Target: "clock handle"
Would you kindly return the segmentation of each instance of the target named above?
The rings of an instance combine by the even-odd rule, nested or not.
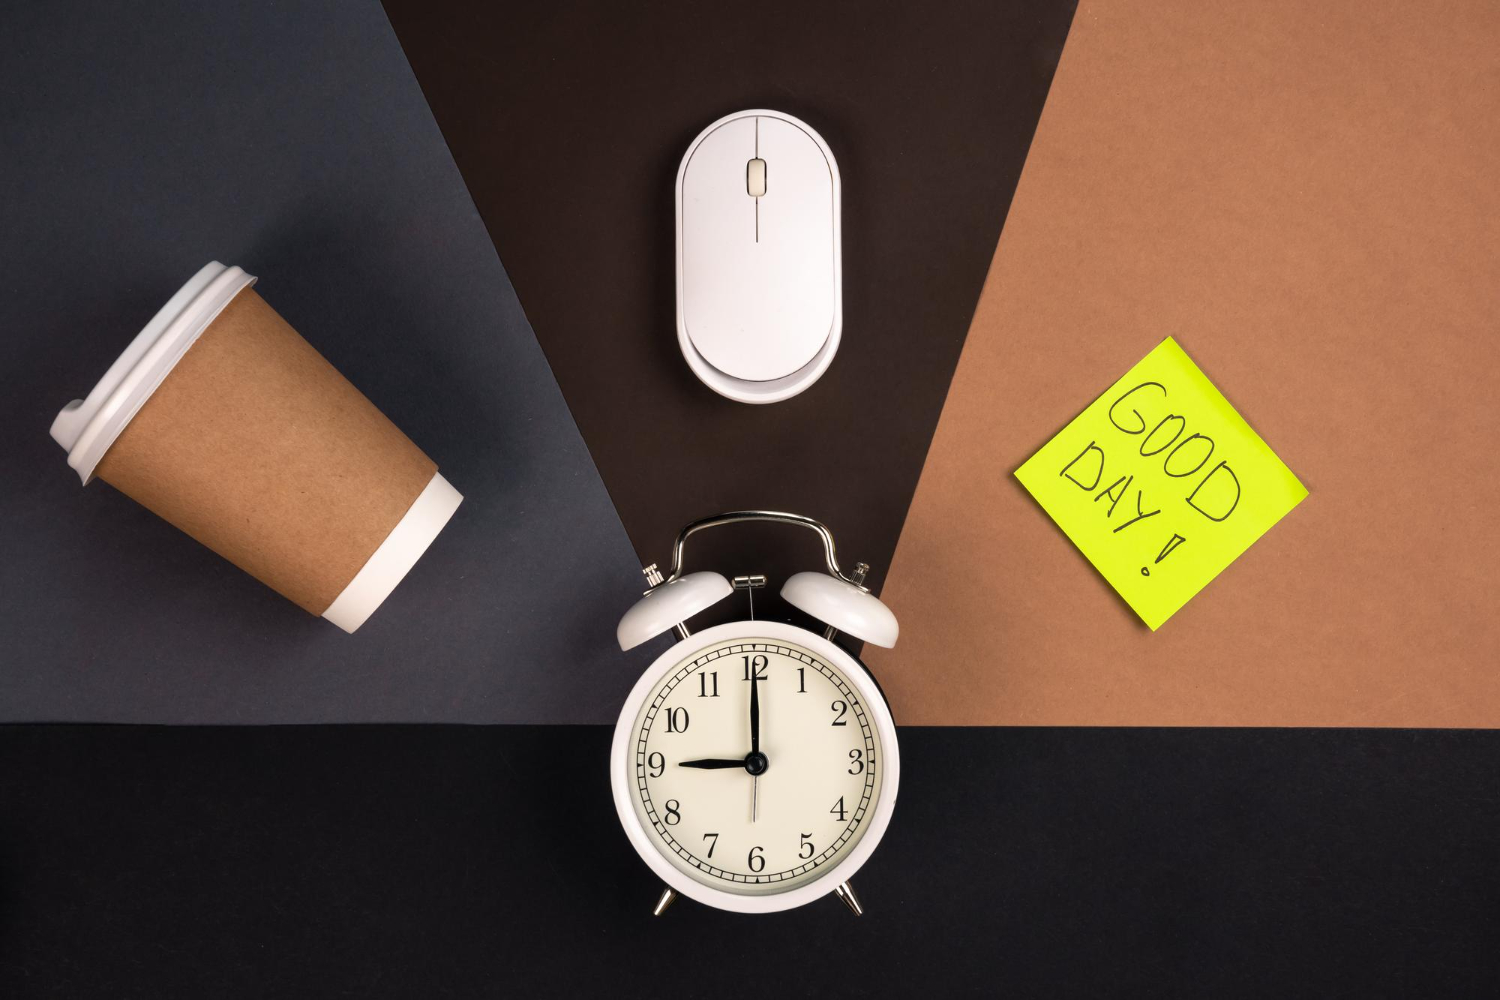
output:
[[[823,542],[825,561],[829,574],[861,590],[867,591],[862,582],[862,575],[857,579],[842,572],[837,561],[835,543],[831,532],[825,525],[815,519],[791,513],[765,510],[742,510],[719,514],[690,523],[681,530],[674,544],[671,571],[664,582],[670,583],[678,579],[683,573],[685,542],[694,534],[705,529],[732,524],[756,521],[783,523],[803,527],[816,532]]]

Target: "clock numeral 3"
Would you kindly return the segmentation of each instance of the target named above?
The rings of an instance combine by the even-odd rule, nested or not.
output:
[[[700,689],[699,697],[719,697],[718,684],[718,675],[716,671],[707,674],[699,673]]]
[[[687,731],[689,724],[689,713],[684,706],[667,710],[667,733],[681,733]]]
[[[748,866],[752,872],[757,873],[763,871],[765,864],[765,860],[762,853],[763,848],[759,846],[751,847],[747,861]]]
[[[678,825],[681,821],[680,804],[678,800],[674,799],[669,799],[664,803],[665,809],[664,821],[666,825]]]
[[[755,679],[760,680],[767,680],[768,659],[765,655],[743,656],[744,666],[743,680],[747,682],[751,681],[751,672],[753,667]]]
[[[857,775],[862,773],[865,769],[865,763],[861,749],[855,748],[847,752],[851,762],[848,772],[851,775]]]
[[[647,761],[650,777],[655,778],[661,777],[664,771],[665,762],[663,754],[659,752],[653,752],[648,756]]]
[[[836,700],[831,703],[831,708],[837,715],[830,725],[837,726],[847,726],[847,722],[845,716],[848,710],[848,706],[846,702],[842,700]]]
[[[815,852],[815,848],[810,839],[811,834],[800,834],[801,838],[799,848],[799,857],[804,860],[812,858]]]
[[[841,796],[829,811],[831,815],[834,815],[839,821],[847,821],[847,811],[845,805],[844,797]]]
[[[712,838],[706,857],[711,859],[716,846],[719,833],[704,833],[702,840],[709,840]]]

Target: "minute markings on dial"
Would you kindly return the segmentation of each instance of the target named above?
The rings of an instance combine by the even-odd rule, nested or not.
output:
[[[841,851],[851,839],[857,837],[872,801],[877,779],[876,743],[872,725],[859,696],[842,676],[843,668],[833,669],[807,652],[772,642],[752,642],[721,645],[681,664],[675,672],[658,682],[658,689],[637,724],[636,753],[638,801],[648,823],[662,843],[686,863],[708,875],[735,882],[753,884],[773,883],[804,875]],[[648,739],[661,747],[666,726],[652,727],[666,715],[658,714],[681,682],[721,658],[742,656],[747,653],[773,654],[793,660],[799,672],[792,675],[793,691],[802,692],[807,685],[802,675],[822,674],[848,704],[851,735],[863,745],[862,758],[868,762],[857,791],[847,800],[849,820],[836,835],[823,843],[823,850],[817,855],[781,872],[727,871],[694,854],[693,845],[682,844],[665,825],[647,783]],[[743,766],[743,761],[725,757],[704,760],[724,760],[723,769]],[[683,809],[691,808],[691,802],[684,800]],[[660,728],[662,737],[651,737]],[[840,769],[850,764],[845,758]]]

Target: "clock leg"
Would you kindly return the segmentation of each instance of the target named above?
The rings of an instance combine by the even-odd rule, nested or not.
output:
[[[863,908],[854,892],[850,882],[844,881],[834,891],[835,895],[857,916],[862,916]]]
[[[669,887],[665,887],[653,910],[653,916],[660,916],[668,909],[678,896],[675,890]]]

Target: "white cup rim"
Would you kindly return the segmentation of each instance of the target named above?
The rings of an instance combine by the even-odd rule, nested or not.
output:
[[[68,452],[68,462],[86,486],[109,448],[190,347],[237,294],[257,280],[238,267],[210,261],[176,292],[130,343],[85,398],[73,400],[60,411],[50,428],[51,437]]]

